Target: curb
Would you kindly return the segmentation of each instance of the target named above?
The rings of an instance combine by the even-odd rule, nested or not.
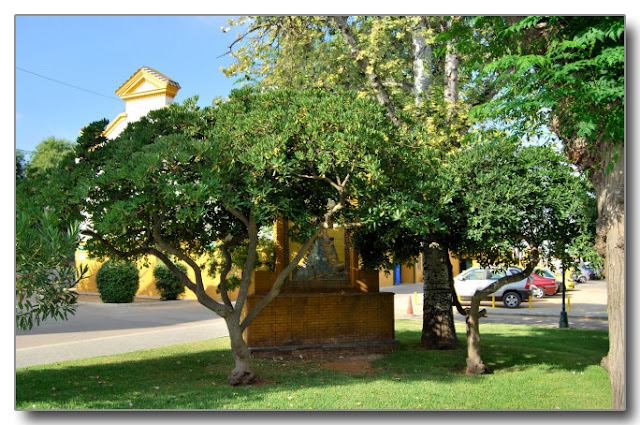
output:
[[[548,312],[531,312],[523,313],[509,312],[487,311],[487,317],[492,315],[515,317],[523,317],[530,316],[554,318],[559,318],[560,312],[556,314],[552,314]],[[600,313],[586,314],[582,313],[572,314],[571,312],[567,312],[569,318],[597,320],[608,321],[608,315]],[[401,313],[399,314],[395,314],[395,318],[414,320],[422,320],[422,314],[411,314]],[[456,311],[454,311],[454,317],[465,317]]]
[[[135,307],[143,305],[155,306],[160,305],[167,305],[194,302],[198,301],[194,299],[183,299],[162,301],[158,297],[143,295],[137,295],[136,298],[145,299],[154,299],[158,301],[135,302],[127,303],[105,303],[101,301],[77,301],[75,305],[87,305],[97,307],[115,308],[118,307]],[[99,296],[99,292],[73,291],[78,295]]]
[[[101,302],[79,301],[75,303],[78,305],[88,305],[96,307],[114,308],[125,307],[155,306],[162,305],[167,305],[185,303],[194,302],[194,300],[170,300],[169,301],[147,302],[134,303],[136,302],[129,303],[105,303]]]

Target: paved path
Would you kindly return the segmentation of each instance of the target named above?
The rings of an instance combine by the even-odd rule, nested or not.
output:
[[[16,331],[16,368],[96,356],[117,354],[173,344],[216,338],[228,335],[224,320],[193,300],[161,303],[145,303],[114,306],[96,303],[80,303],[75,314],[66,321],[47,321],[29,331]]]
[[[15,346],[15,360],[17,368],[96,356],[117,354],[173,344],[216,338],[228,335],[224,320],[195,301],[137,303],[117,306],[92,302],[80,302],[75,315],[64,321],[47,321],[29,331],[16,331]],[[604,281],[592,281],[584,284],[578,284],[577,289],[567,292],[571,298],[571,309],[568,313],[570,327],[607,330],[606,289]],[[496,308],[491,308],[491,302],[482,304],[487,308],[488,317],[482,319],[484,323],[519,323],[540,326],[558,326],[561,304],[561,295],[533,300],[532,310],[525,302],[519,309],[506,309],[496,302]],[[422,284],[411,285],[403,284],[380,289],[395,293],[395,318],[422,320]],[[410,298],[414,315],[407,313]],[[461,322],[465,318],[456,313],[454,319]]]

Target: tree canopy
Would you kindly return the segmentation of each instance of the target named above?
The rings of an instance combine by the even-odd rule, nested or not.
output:
[[[65,157],[73,154],[73,150],[72,143],[65,139],[59,139],[51,136],[41,142],[37,145],[33,154],[27,166],[27,172],[32,174],[35,173],[44,173],[52,171]]]
[[[394,127],[386,117],[381,106],[352,92],[331,92],[320,90],[263,90],[246,88],[232,92],[228,101],[205,108],[195,107],[195,99],[154,111],[127,127],[116,139],[107,141],[102,134],[106,121],[96,122],[85,128],[76,148],[78,160],[73,177],[79,186],[74,199],[91,221],[85,232],[89,251],[94,254],[122,257],[157,256],[194,293],[202,304],[224,318],[229,329],[236,366],[229,379],[233,385],[250,383],[255,377],[249,366],[248,350],[241,334],[251,321],[279,292],[286,278],[321,232],[335,226],[354,226],[380,219],[372,205],[388,194],[396,175],[407,177],[406,160],[411,154],[400,148]],[[281,218],[292,222],[292,236],[301,242],[302,249],[277,278],[271,290],[246,316],[242,315],[254,267],[259,228]],[[210,297],[203,286],[200,259],[214,242],[226,263],[219,274],[222,304]],[[231,266],[231,249],[243,243],[248,246],[235,305],[229,300],[227,279]],[[172,262],[171,257],[187,264],[195,276],[192,280]]]

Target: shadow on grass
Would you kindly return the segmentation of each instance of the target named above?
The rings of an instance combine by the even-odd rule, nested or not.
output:
[[[458,330],[461,349],[449,351],[424,351],[419,348],[420,330],[413,325],[398,322],[396,337],[401,343],[400,349],[376,361],[367,370],[346,372],[325,367],[326,361],[253,359],[253,368],[261,379],[257,384],[247,387],[231,387],[226,382],[226,377],[234,365],[226,338],[142,351],[123,355],[84,360],[18,370],[16,374],[16,401],[18,409],[134,409],[284,409],[295,408],[295,394],[301,391],[327,400],[315,400],[321,406],[340,402],[339,392],[351,386],[362,392],[363,385],[372,386],[377,393],[397,384],[450,384],[461,383],[467,386],[486,385],[485,381],[464,375],[466,344],[463,333]],[[599,363],[608,349],[606,332],[506,326],[490,326],[482,335],[482,356],[496,372],[521,371],[541,366],[557,371],[579,371]]]

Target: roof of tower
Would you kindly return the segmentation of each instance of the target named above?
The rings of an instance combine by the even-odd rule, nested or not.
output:
[[[180,88],[180,84],[152,68],[144,66],[139,69],[124,83],[114,92],[126,101],[131,99],[159,95],[165,95],[169,97],[174,97]]]

